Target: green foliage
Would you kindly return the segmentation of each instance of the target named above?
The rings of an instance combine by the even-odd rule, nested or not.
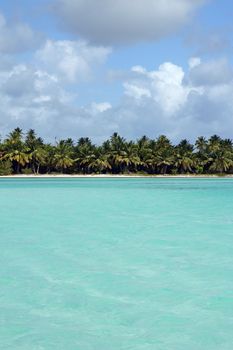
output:
[[[233,145],[231,140],[227,139],[222,139],[218,136],[214,135],[208,139],[200,136],[193,145],[186,138],[176,145],[172,144],[166,136],[162,135],[155,139],[150,139],[145,136],[136,141],[129,141],[115,133],[107,140],[100,145],[94,145],[90,139],[82,137],[75,143],[72,139],[60,140],[54,145],[45,143],[42,138],[37,136],[34,130],[30,130],[24,135],[20,128],[15,128],[0,144],[0,175],[5,175],[21,173],[26,174],[63,173],[76,174],[74,173],[89,174],[135,174],[152,175],[161,174],[165,175],[170,174],[174,175],[181,174],[218,174],[219,176],[233,173]]]
[[[74,162],[73,157],[72,143],[68,140],[61,140],[57,145],[55,150],[54,157],[54,167],[62,172],[72,166]]]
[[[22,174],[25,175],[33,175],[33,172],[31,168],[23,168],[21,171]]]
[[[0,161],[0,176],[4,176],[11,175],[12,173],[12,165],[10,161],[8,160],[4,160],[6,161]]]

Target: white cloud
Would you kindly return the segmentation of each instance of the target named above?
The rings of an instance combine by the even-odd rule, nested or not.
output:
[[[90,46],[86,42],[82,41],[69,41],[65,40],[61,41],[56,41],[48,40],[45,44],[41,49],[37,51],[36,56],[39,66],[43,66],[43,68],[50,71],[57,75],[64,80],[68,82],[73,83],[79,82],[90,79],[91,75],[92,68],[104,63],[111,51],[110,48]]]
[[[83,42],[71,41],[47,41],[43,47],[35,53],[30,63],[24,64],[13,64],[9,59],[9,64],[4,64],[0,72],[0,128],[4,135],[11,129],[19,126],[25,129],[34,128],[47,138],[71,136],[76,137],[83,134],[90,135],[93,133],[97,134],[96,123],[93,128],[94,118],[112,108],[111,104],[107,102],[99,103],[94,103],[90,106],[86,108],[78,107],[81,103],[77,96],[79,83],[90,78],[92,74],[93,68],[97,68],[103,64],[110,51],[108,48],[94,47]],[[103,122],[100,120],[98,126]],[[102,132],[100,128],[99,133]]]
[[[133,67],[132,67],[131,71],[137,73],[145,74],[146,73],[146,69],[144,67],[140,66],[135,66]]]
[[[110,52],[109,48],[95,47],[91,46],[82,41],[47,41],[42,48],[34,53],[30,62],[26,64],[15,64],[5,56],[0,56],[0,64],[3,59],[4,63],[0,70],[0,130],[5,134],[18,125],[24,129],[35,128],[39,132],[46,137],[76,135],[77,132],[82,133],[90,127],[91,123],[91,118],[100,113],[103,113],[111,108],[111,104],[107,102],[99,103],[95,103],[88,109],[76,106],[82,102],[78,100],[78,93],[79,83],[89,80],[94,74],[92,70],[101,66],[104,62]],[[92,132],[96,131],[96,126]]]
[[[182,68],[169,62],[166,62],[160,65],[158,70],[154,71],[148,71],[144,68],[139,66],[131,68],[134,75],[134,77],[131,82],[124,83],[125,93],[128,96],[132,97],[136,100],[141,99],[146,97],[151,98],[154,102],[159,104],[161,109],[168,115],[174,114],[182,105],[186,103],[187,97],[190,91],[189,87],[184,86],[183,81],[185,74]]]
[[[190,57],[188,64],[189,62],[189,68],[192,69],[196,67],[201,64],[201,59],[198,57],[192,57],[191,59]]]
[[[34,32],[27,24],[19,22],[10,23],[6,21],[5,17],[0,13],[0,53],[4,53],[11,54],[27,51],[33,49],[41,44],[43,38],[41,34]]]
[[[218,85],[225,84],[229,83],[232,79],[232,76],[233,72],[231,67],[229,63],[226,59],[217,59],[219,60],[214,60],[206,62],[193,66],[190,72],[190,76],[189,77],[192,83],[197,86],[204,85]]]
[[[149,98],[151,97],[151,93],[150,90],[144,87],[138,86],[137,84],[125,83],[124,84],[125,94],[130,97],[132,97],[136,99],[137,100],[141,100],[139,99],[147,97]]]
[[[51,140],[55,137],[66,137],[70,136],[76,139],[81,136],[90,136],[96,141],[101,141],[116,131],[129,138],[135,138],[145,134],[151,137],[155,137],[159,134],[165,134],[175,140],[185,137],[192,139],[201,134],[208,136],[215,133],[228,137],[232,137],[231,132],[233,128],[233,75],[229,63],[225,60],[219,60],[208,62],[201,62],[197,59],[187,70],[170,62],[163,63],[156,70],[148,71],[145,67],[137,66],[125,74],[122,84],[124,92],[120,102],[114,106],[108,101],[91,103],[82,107],[78,107],[83,103],[79,99],[79,84],[75,85],[75,90],[70,80],[56,65],[60,60],[46,64],[37,56],[36,64],[19,64],[0,70],[0,128],[2,133],[6,134],[11,129],[19,126],[25,129],[34,128],[47,139]],[[53,41],[54,48],[60,45]],[[80,76],[74,76],[78,83]]]
[[[157,40],[164,36],[172,34],[183,25],[189,21],[191,16],[198,6],[204,3],[206,0],[135,0],[131,1],[121,0],[103,0],[99,1],[93,0],[58,0],[54,2],[54,11],[60,18],[63,25],[72,32],[88,40],[93,43],[108,45],[140,42]]]
[[[139,136],[143,134],[147,134],[153,137],[161,133],[166,134],[175,140],[184,137],[193,138],[201,134],[208,135],[219,133],[223,136],[231,137],[231,131],[233,127],[233,103],[232,99],[233,89],[233,73],[227,60],[219,60],[201,63],[200,59],[194,59],[190,65],[190,69],[186,74],[183,68],[168,62],[163,64],[156,71],[148,71],[143,67],[132,67],[133,74],[131,78],[124,82],[125,92],[125,98],[117,111],[119,121],[124,115],[124,123],[120,124],[119,131],[124,132],[124,126],[131,136]],[[146,93],[139,94],[138,91],[144,91],[146,89]]]
[[[95,114],[95,115],[99,113],[102,113],[111,109],[112,107],[112,106],[109,102],[105,102],[99,103],[94,102],[91,104],[91,108],[87,109],[89,111],[93,114]]]

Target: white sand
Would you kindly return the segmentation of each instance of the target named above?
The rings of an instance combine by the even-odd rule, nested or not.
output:
[[[33,175],[35,174],[28,175],[21,174],[17,175],[0,176],[0,178],[232,178],[233,176],[233,175],[226,175],[222,176],[214,175],[135,175],[114,175],[110,174],[88,175],[75,174],[77,175],[59,174],[47,174]]]

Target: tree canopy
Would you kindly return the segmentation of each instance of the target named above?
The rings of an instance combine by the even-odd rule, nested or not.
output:
[[[96,145],[88,138],[82,137],[75,141],[70,138],[64,140],[60,140],[54,144],[44,142],[42,138],[38,136],[34,130],[30,130],[24,134],[21,128],[15,128],[4,140],[0,141],[0,175],[21,174],[44,174],[48,173],[81,174],[148,174],[152,175],[161,174],[233,174],[233,144],[231,140],[227,139],[223,139],[216,135],[214,135],[208,139],[202,136],[198,138],[194,144],[185,139],[180,141],[178,144],[173,144],[166,136],[162,135],[154,139],[144,136],[135,141],[125,139],[116,132],[107,140],[100,145]]]

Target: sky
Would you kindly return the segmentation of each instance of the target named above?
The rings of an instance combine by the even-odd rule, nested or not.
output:
[[[233,70],[232,66],[233,30],[233,2],[229,0],[36,0],[0,0],[0,133],[4,138],[15,126],[27,130],[32,128],[46,140],[71,137],[75,140],[83,136],[92,138],[97,144],[110,136],[114,131],[129,139],[136,139],[144,135],[154,138],[164,134],[175,142],[185,137],[191,141],[201,135],[208,137],[215,134],[228,138],[233,137]]]

